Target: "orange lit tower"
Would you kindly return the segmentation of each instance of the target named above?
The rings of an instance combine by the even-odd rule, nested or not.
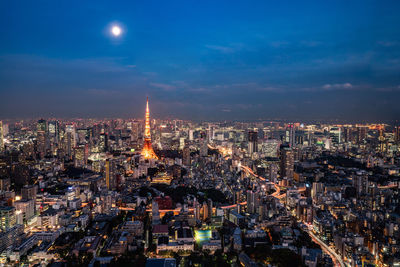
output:
[[[151,141],[150,124],[150,116],[149,109],[148,96],[147,99],[146,109],[145,122],[145,126],[144,139],[145,137],[143,148],[141,154],[142,155],[147,159],[158,159],[158,158],[154,151],[152,147]]]

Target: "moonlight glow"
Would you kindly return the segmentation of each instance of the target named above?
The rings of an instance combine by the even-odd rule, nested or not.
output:
[[[112,34],[115,36],[119,36],[121,33],[121,28],[118,26],[113,26],[111,30]]]

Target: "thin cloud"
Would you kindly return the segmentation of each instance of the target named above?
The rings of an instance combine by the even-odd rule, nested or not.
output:
[[[223,53],[227,54],[230,53],[234,53],[236,51],[235,48],[227,46],[215,45],[205,45],[205,47],[211,50],[213,50]]]
[[[172,85],[161,83],[150,83],[151,86],[161,89],[165,91],[172,91],[176,89],[176,87]]]
[[[275,48],[279,48],[284,47],[290,44],[288,43],[290,42],[284,41],[275,41],[268,43],[271,44],[269,45]]]
[[[341,84],[327,84],[323,85],[323,87],[322,88],[326,90],[347,89],[352,89],[353,87],[354,86],[350,83],[343,83]]]
[[[209,44],[205,45],[206,48],[217,51],[221,53],[228,54],[238,52],[242,50],[251,51],[253,50],[248,46],[246,44],[240,43],[231,43],[228,45],[215,45]]]
[[[400,44],[400,42],[396,41],[380,41],[377,43],[381,46],[386,47],[390,47],[399,46]]]
[[[108,96],[115,95],[119,94],[119,92],[114,90],[96,89],[94,88],[92,89],[88,89],[87,92],[92,95],[103,96]]]
[[[376,88],[376,91],[383,92],[395,92],[400,91],[400,85],[396,86],[394,86],[384,87]]]
[[[316,47],[321,45],[322,43],[323,42],[315,41],[301,41],[300,44],[301,46],[308,47]]]

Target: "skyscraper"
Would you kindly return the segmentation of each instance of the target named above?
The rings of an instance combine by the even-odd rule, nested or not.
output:
[[[145,158],[146,159],[158,159],[158,158],[153,149],[152,146],[151,142],[150,119],[149,107],[148,98],[147,99],[146,109],[145,122],[145,126],[144,139],[145,137],[143,148],[141,153]]]
[[[352,127],[345,127],[344,130],[344,138],[345,142],[350,142],[354,141],[353,135],[353,131]]]
[[[37,151],[41,159],[42,158],[45,157],[47,145],[46,147],[47,139],[47,124],[45,120],[42,119],[37,122]]]
[[[207,157],[208,155],[208,151],[207,136],[205,132],[201,132],[200,135],[200,156],[203,157]]]
[[[256,213],[259,205],[259,194],[257,191],[249,190],[247,192],[247,212],[250,213]]]
[[[73,149],[76,145],[76,136],[75,125],[73,124],[69,124],[65,126],[65,140],[66,154],[71,158],[73,150]]]
[[[400,126],[395,126],[394,134],[394,138],[396,143],[400,143]],[[0,132],[1,130],[1,129],[0,127]],[[1,127],[1,123],[0,126]]]
[[[108,134],[104,133],[101,133],[99,137],[99,139],[98,148],[99,152],[107,152],[108,150]]]
[[[212,199],[208,198],[210,199],[207,199],[207,200],[208,216],[211,217],[213,216],[213,203]]]
[[[258,133],[255,131],[249,131],[248,134],[248,152],[249,154],[253,154],[253,153],[258,151],[257,146]]]
[[[114,186],[114,163],[112,160],[108,159],[107,159],[105,163],[105,171],[106,185],[108,190],[111,190]]]
[[[285,141],[290,147],[294,147],[295,145],[295,129],[293,124],[289,124],[287,129],[286,130],[285,137]]]
[[[282,146],[281,149],[281,164],[280,169],[281,173],[281,177],[286,177],[290,179],[293,179],[294,173],[294,154],[292,149],[288,147]]]
[[[85,167],[87,163],[89,153],[88,150],[88,145],[86,144],[78,144],[74,149],[74,163],[75,167]]]
[[[360,143],[364,141],[366,139],[367,135],[367,127],[363,126],[359,126],[358,129],[358,142]]]
[[[59,139],[59,130],[60,132],[59,126],[59,122],[57,121],[50,121],[48,124],[48,129],[49,135],[53,140],[54,142],[58,143]]]
[[[341,128],[337,127],[332,127],[329,132],[330,136],[331,139],[334,144],[340,144],[341,142]]]
[[[188,166],[192,165],[191,164],[190,150],[189,146],[186,145],[183,149],[183,165]]]
[[[39,121],[38,119],[37,126],[37,131],[40,131],[47,132],[47,124],[46,120],[42,119],[40,119]]]
[[[4,132],[3,125],[2,121],[0,121],[0,152],[4,150]]]

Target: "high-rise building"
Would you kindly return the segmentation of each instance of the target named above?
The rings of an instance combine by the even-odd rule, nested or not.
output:
[[[159,207],[157,202],[155,201],[153,201],[152,204],[152,223],[153,225],[157,225],[161,223],[160,216]]]
[[[250,213],[256,213],[259,205],[259,194],[257,191],[249,190],[247,192],[247,212]]]
[[[46,153],[46,135],[45,131],[39,130],[37,132],[37,151],[39,155],[40,158],[44,158],[44,157]]]
[[[149,105],[148,99],[147,97],[146,107],[145,122],[145,126],[144,139],[145,137],[143,148],[141,154],[146,159],[158,159],[158,158],[154,151],[152,147],[151,138],[150,118]]]
[[[89,133],[88,129],[84,128],[80,128],[76,130],[77,134],[77,143],[80,144],[85,144],[87,141],[89,136],[88,132]]]
[[[210,216],[208,206],[206,202],[203,202],[202,208],[203,220],[204,221],[206,221]]]
[[[16,211],[15,207],[7,206],[2,206],[4,207],[0,207],[0,231],[6,231],[16,225]]]
[[[396,143],[400,143],[400,126],[395,126],[394,133],[394,139]],[[1,132],[1,128],[0,130]]]
[[[36,200],[37,188],[38,188],[37,185],[25,185],[21,190],[22,200]]]
[[[105,163],[105,171],[106,185],[108,190],[110,190],[114,188],[115,186],[115,162],[111,159],[107,159]]]
[[[74,148],[74,163],[75,167],[84,167],[87,165],[88,155],[89,154],[88,149],[88,145],[86,144],[79,144],[78,146]]]
[[[20,211],[24,212],[23,216],[24,216],[26,220],[28,220],[32,218],[36,209],[36,198],[38,187],[37,185],[24,185],[26,186],[22,187],[21,192],[22,197],[21,202],[19,205],[15,205],[15,206],[19,212]]]
[[[39,119],[37,123],[37,151],[39,155],[40,158],[43,158],[45,156],[47,147],[47,124],[46,120],[42,119]]]
[[[357,195],[361,195],[367,193],[368,191],[368,176],[365,174],[361,175],[356,175],[352,177],[353,186],[356,188]]]
[[[324,184],[319,182],[314,182],[312,185],[311,195],[312,199],[315,199],[318,195],[323,193],[324,189]]]
[[[4,124],[3,122],[3,137],[7,136],[9,133],[9,125],[8,124]]]
[[[358,129],[358,141],[359,143],[364,141],[366,139],[367,135],[367,127],[363,126],[359,126]]]
[[[47,124],[46,120],[42,119],[40,119],[39,121],[38,119],[37,126],[37,131],[40,131],[47,132]]]
[[[130,123],[131,137],[131,141],[133,142],[137,142],[137,141],[139,137],[139,123],[135,121]]]
[[[280,165],[281,177],[286,177],[289,179],[293,179],[294,173],[294,153],[292,149],[286,146],[281,146],[281,163]]]
[[[212,199],[208,198],[210,199],[207,199],[207,200],[208,216],[211,217],[213,216],[213,203]]]
[[[9,177],[8,178],[2,177],[4,178],[0,178],[0,191],[9,191],[11,185],[11,181]]]
[[[1,153],[4,149],[4,134],[3,123],[4,122],[0,121],[0,151]]]
[[[255,131],[249,131],[248,134],[248,152],[250,155],[258,151],[257,144],[258,137],[258,133]]]
[[[194,218],[197,220],[200,220],[200,206],[201,208],[200,202],[199,204],[196,198],[194,198],[193,203],[194,214]]]
[[[48,127],[49,137],[51,137],[52,138],[54,142],[58,143],[59,139],[59,133],[60,131],[59,126],[59,122],[57,121],[51,121],[48,123]]]
[[[205,132],[201,132],[200,135],[200,156],[203,157],[207,157],[208,155],[208,147],[207,136]]]
[[[280,141],[274,139],[263,140],[261,147],[262,152],[268,157],[278,157],[278,153],[279,149]]]
[[[189,139],[189,141],[193,141],[194,137],[194,132],[191,128],[188,133]]]
[[[108,134],[106,133],[101,133],[99,137],[98,150],[100,152],[107,152],[108,150]]]
[[[75,125],[73,124],[67,124],[65,128],[65,145],[66,153],[68,157],[72,157],[73,149],[76,145],[76,136]]]
[[[183,150],[183,165],[188,166],[192,165],[191,164],[191,161],[190,150],[189,146],[186,145]]]
[[[344,130],[344,138],[345,142],[352,142],[354,141],[352,128],[350,127],[345,127]]]
[[[209,125],[209,129],[208,127],[207,132],[208,141],[211,143],[213,141],[214,137],[214,126]]]
[[[295,145],[295,128],[293,124],[289,124],[287,130],[286,128],[285,137],[285,141],[290,147],[294,147]]]
[[[35,201],[33,200],[20,200],[22,201],[18,201],[14,202],[14,206],[16,209],[16,213],[22,213],[22,222],[17,222],[20,224],[25,223],[31,219],[35,214]]]
[[[340,144],[342,140],[341,139],[341,128],[339,127],[332,127],[329,132],[329,134],[333,144]]]

